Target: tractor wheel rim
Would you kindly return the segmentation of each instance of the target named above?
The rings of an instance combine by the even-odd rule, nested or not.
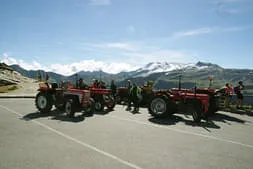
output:
[[[70,115],[71,111],[71,104],[68,102],[67,101],[65,108],[65,112],[66,110],[67,115]]]
[[[96,110],[100,110],[102,105],[101,104],[100,102],[96,102],[95,104],[95,108]]]
[[[165,112],[166,110],[166,103],[163,99],[159,98],[157,98],[153,100],[151,104],[151,108],[152,112],[156,113],[157,114],[161,114]]]
[[[39,96],[38,99],[38,106],[42,109],[46,108],[47,104],[47,100],[45,96]]]

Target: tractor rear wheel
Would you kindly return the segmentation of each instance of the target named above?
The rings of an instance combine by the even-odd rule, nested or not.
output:
[[[149,107],[149,113],[154,117],[159,118],[164,117],[168,115],[168,106],[169,100],[164,96],[160,95],[155,97],[151,100]]]
[[[47,113],[52,109],[53,103],[53,99],[52,95],[49,94],[45,92],[40,92],[36,95],[35,104],[38,110],[42,113]]]

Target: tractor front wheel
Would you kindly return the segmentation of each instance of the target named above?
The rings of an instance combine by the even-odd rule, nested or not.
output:
[[[67,116],[69,117],[73,117],[75,112],[75,108],[74,101],[72,99],[68,99],[66,102],[65,107],[65,111]]]
[[[95,110],[98,111],[103,111],[104,109],[104,104],[101,102],[103,101],[97,100],[95,102]]]
[[[38,110],[42,113],[47,113],[52,109],[53,103],[53,99],[52,95],[49,94],[45,92],[40,92],[36,95],[35,104]]]

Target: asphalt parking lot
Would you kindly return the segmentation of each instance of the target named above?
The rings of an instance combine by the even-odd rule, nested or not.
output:
[[[207,122],[203,121],[199,126],[192,121],[192,117],[188,115],[176,114],[169,118],[160,120],[152,118],[144,108],[140,109],[140,113],[136,114],[126,111],[124,106],[118,104],[112,112],[97,112],[90,117],[77,113],[75,118],[69,118],[60,112],[53,111],[48,115],[42,115],[38,113],[34,105],[34,99],[0,99],[0,169],[12,169],[16,168],[23,169],[44,169],[48,168],[65,169],[81,169],[85,168],[90,169],[123,169],[127,168],[148,169],[201,169],[205,168],[210,169],[219,168],[226,169],[252,169],[253,163],[253,115],[249,114],[236,114],[220,111]]]

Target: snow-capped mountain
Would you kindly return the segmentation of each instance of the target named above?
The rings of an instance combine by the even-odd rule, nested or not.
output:
[[[182,63],[177,63],[159,62],[153,62],[149,63],[143,67],[138,69],[135,71],[131,72],[131,75],[135,77],[145,77],[155,73],[160,73],[165,72],[165,73],[176,70],[197,70],[212,68],[217,67],[221,68],[217,65],[216,65],[209,63],[197,62],[196,64],[192,63],[186,63],[188,64]]]
[[[223,68],[215,64],[199,62],[195,64],[170,63],[166,62],[153,62],[133,71],[127,71],[116,74],[112,74],[101,71],[93,71],[89,72],[85,71],[76,72],[79,76],[83,78],[87,84],[91,84],[93,78],[105,81],[109,85],[112,79],[116,81],[118,86],[124,86],[127,84],[127,80],[130,80],[140,85],[144,84],[146,81],[150,80],[154,81],[155,86],[154,87],[158,89],[162,89],[176,87],[178,83],[178,79],[179,75],[183,78],[185,88],[189,88],[193,86],[196,82],[199,82],[199,85],[205,86],[209,86],[209,78],[211,74],[213,76],[216,87],[222,86],[225,82],[229,82],[235,84],[239,81],[244,81],[247,85],[247,89],[253,89],[253,82],[252,69],[229,69]],[[18,65],[12,65],[11,67],[16,71],[27,77],[33,78],[37,78],[40,73],[43,79],[45,78],[45,70],[26,70]],[[70,80],[75,81],[74,76],[65,76],[52,72],[47,72],[50,78],[54,79],[59,82],[61,80]]]

